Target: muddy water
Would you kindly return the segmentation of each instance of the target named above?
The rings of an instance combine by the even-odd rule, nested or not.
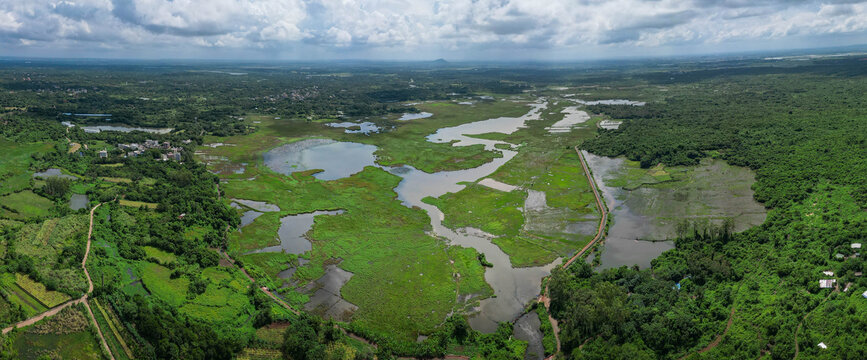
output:
[[[612,222],[605,240],[600,269],[638,264],[642,268],[649,266],[651,260],[673,247],[671,241],[645,241],[676,238],[675,225],[683,219],[704,219],[711,222],[720,222],[725,218],[733,218],[736,232],[763,223],[766,213],[764,207],[753,199],[750,187],[755,180],[752,172],[748,169],[730,166],[721,161],[706,161],[692,170],[688,180],[662,186],[643,186],[631,191],[618,187],[613,187],[607,184],[624,169],[624,159],[603,157],[584,152],[589,166],[607,204]]]
[[[366,166],[374,166],[376,146],[347,142],[337,142],[326,139],[309,139],[288,144],[272,149],[264,154],[264,163],[272,170],[287,175],[293,172],[315,169],[324,170],[314,175],[317,179],[326,180],[334,180],[347,177],[362,170]]]
[[[528,347],[525,352],[524,357],[525,360],[540,360],[544,359],[544,347],[542,341],[543,335],[540,329],[540,321],[538,315],[534,312],[530,312],[520,317],[515,323],[513,332],[515,339],[526,341],[528,342]]]
[[[563,119],[558,121],[546,129],[551,133],[557,133],[570,132],[573,126],[583,123],[591,118],[587,112],[580,110],[573,106],[564,108],[562,112],[564,115]]]
[[[348,321],[352,315],[359,307],[341,298],[340,291],[342,286],[346,284],[354,274],[340,268],[336,264],[326,265],[325,275],[314,281],[309,284],[304,288],[305,292],[313,292],[308,303],[304,306],[305,310],[320,314],[325,318],[334,319],[340,321]]]
[[[314,223],[314,217],[320,215],[335,215],[343,213],[343,209],[336,211],[318,211],[307,213],[287,216],[280,219],[281,225],[278,231],[278,237],[281,244],[260,249],[255,250],[247,253],[283,252],[293,254],[302,254],[312,249],[312,244],[304,235],[309,231]]]

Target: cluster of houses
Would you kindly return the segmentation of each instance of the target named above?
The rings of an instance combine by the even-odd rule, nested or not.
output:
[[[819,279],[819,286],[821,289],[834,288],[836,285],[837,279]],[[851,243],[850,245],[851,249],[855,250],[854,254],[850,257],[856,258],[860,256],[861,243]],[[828,277],[833,277],[835,272],[827,270],[822,273]],[[834,258],[841,260],[845,258],[845,254],[837,253]],[[863,275],[862,272],[855,272],[853,276],[859,277]],[[867,298],[867,290],[863,294],[864,297]],[[844,292],[848,290],[848,285],[844,290]]]
[[[819,279],[819,286],[821,289],[834,288],[836,285],[837,279]],[[856,258],[860,256],[861,243],[851,243],[850,248],[855,251],[850,257]],[[827,270],[822,273],[828,277],[833,277],[835,272]],[[842,260],[846,258],[846,256],[840,253],[835,254],[835,259]],[[828,347],[824,342],[820,342],[817,346],[821,349],[827,349]],[[854,276],[860,277],[864,274],[861,272],[854,272]],[[862,293],[862,297],[867,298],[867,289]],[[851,283],[846,285],[843,291],[847,292]]]
[[[181,161],[183,148],[177,147],[173,147],[169,141],[160,142],[156,140],[147,140],[143,143],[117,144],[118,149],[125,151],[125,157],[136,157],[142,154],[149,149],[168,150],[168,152],[161,154],[161,160],[166,161],[170,160],[177,161]],[[103,158],[108,156],[106,150],[99,151],[99,157]],[[189,139],[183,142],[188,143]]]

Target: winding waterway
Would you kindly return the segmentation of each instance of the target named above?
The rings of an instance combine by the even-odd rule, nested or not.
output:
[[[437,207],[421,202],[427,196],[438,197],[450,192],[457,192],[465,187],[460,182],[473,182],[492,173],[516,155],[516,151],[495,149],[495,145],[505,142],[479,139],[466,136],[494,132],[510,134],[524,126],[526,121],[538,120],[547,103],[531,104],[531,110],[521,117],[501,117],[441,129],[427,137],[428,141],[443,143],[454,142],[454,147],[481,144],[488,150],[501,152],[503,156],[478,167],[464,170],[426,173],[409,166],[405,166],[383,169],[404,178],[395,190],[403,204],[409,207],[416,206],[428,212],[432,228],[431,235],[446,239],[450,244],[473,248],[484,255],[494,266],[486,270],[485,279],[493,288],[495,296],[480,301],[478,312],[468,320],[474,329],[486,332],[495,332],[498,322],[515,320],[523,311],[525,305],[538,296],[541,288],[541,279],[549,274],[552,268],[560,263],[561,258],[545,266],[520,268],[512,267],[509,256],[493,243],[490,236],[477,229],[466,228],[455,231],[442,225],[443,214]],[[373,165],[375,146],[326,140],[305,140],[275,149],[266,153],[265,163],[274,170],[285,174],[308,169],[325,169],[316,176],[324,180],[333,180],[348,176],[361,170],[365,165]]]

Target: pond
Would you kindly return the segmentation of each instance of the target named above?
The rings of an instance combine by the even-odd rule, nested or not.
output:
[[[69,207],[73,210],[77,210],[87,208],[89,200],[87,195],[79,194],[73,194],[70,199]]]
[[[376,157],[372,154],[376,151],[376,146],[349,142],[338,142],[327,139],[308,139],[280,146],[269,151],[264,154],[264,163],[273,171],[287,175],[293,172],[315,169],[323,169],[313,177],[323,180],[334,180],[347,177],[362,170],[366,166],[373,166]]]
[[[171,128],[152,128],[134,127],[122,125],[94,125],[90,126],[80,126],[84,131],[90,133],[99,133],[103,131],[110,131],[125,132],[140,131],[155,134],[167,134],[174,130]]]
[[[755,181],[754,174],[748,169],[729,165],[720,160],[705,160],[697,167],[677,168],[669,171],[682,171],[683,180],[659,182],[646,185],[630,179],[624,183],[624,178],[646,171],[626,163],[625,159],[603,157],[584,152],[588,164],[610,212],[611,225],[604,242],[600,269],[638,264],[642,268],[649,267],[651,260],[673,247],[672,242],[666,240],[676,237],[675,225],[679,222],[685,220],[719,223],[726,218],[732,218],[737,232],[762,223],[766,216],[766,209],[753,199],[752,185]]]
[[[78,179],[74,176],[63,174],[61,169],[57,168],[50,168],[42,172],[37,172],[33,174],[33,178],[42,178],[55,177],[67,179],[72,180]]]

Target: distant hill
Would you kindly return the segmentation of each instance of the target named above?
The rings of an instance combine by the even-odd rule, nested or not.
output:
[[[442,58],[440,58],[433,61],[432,64],[435,65],[442,66],[451,64],[449,62]]]

